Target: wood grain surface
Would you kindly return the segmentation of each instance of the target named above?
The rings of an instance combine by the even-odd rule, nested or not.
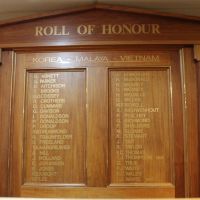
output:
[[[16,66],[16,74],[13,107],[12,145],[11,180],[11,196],[48,197],[102,197],[106,198],[113,197],[127,198],[140,197],[172,197],[176,194],[177,198],[185,196],[184,136],[183,131],[181,85],[181,78],[178,49],[161,50],[142,50],[94,51],[27,53],[17,53]],[[63,136],[73,139],[67,141],[55,131],[61,130],[69,128],[69,132],[63,131]],[[122,127],[119,138],[116,128],[119,119]],[[70,150],[57,150],[65,147],[70,146]],[[50,128],[44,128],[45,125],[58,127]],[[51,133],[55,133],[57,138],[53,139]],[[49,162],[58,159],[57,164]],[[117,106],[121,102],[119,113]],[[63,123],[58,124],[59,120],[64,120]],[[126,103],[131,105],[126,108]],[[61,106],[58,102],[64,102]],[[59,105],[63,109],[57,109]],[[64,163],[63,167],[58,165]],[[54,146],[59,143],[59,147]]]
[[[1,140],[0,149],[0,168],[1,166],[0,175],[1,179],[0,186],[0,196],[8,196],[9,194],[9,178],[10,176],[9,171],[9,167],[10,145],[10,138],[11,116],[11,97],[12,89],[13,67],[12,61],[13,55],[13,53],[8,51],[4,51],[3,53],[2,51],[3,65],[0,66],[0,119],[0,142]]]
[[[146,12],[139,12],[138,10],[122,9],[119,12],[119,7],[103,6],[96,7],[98,8],[87,7],[83,9],[66,12],[58,12],[56,16],[55,12],[45,17],[45,14],[37,17],[34,17],[24,21],[17,21],[16,23],[6,24],[2,25],[0,29],[0,47],[3,48],[49,46],[60,46],[83,45],[104,45],[108,44],[112,45],[133,44],[200,44],[200,38],[198,33],[200,30],[200,22],[197,20],[184,19],[173,17],[169,17]]]
[[[191,49],[187,48],[183,48],[181,52],[181,58],[184,65],[182,65],[182,77],[183,85],[185,85],[185,88],[183,92],[184,105],[183,112],[184,125],[185,155],[186,166],[185,171],[186,188],[186,192],[187,196],[198,197],[200,188],[199,187],[199,155],[198,151],[199,147],[198,140],[198,99],[197,80],[198,72],[194,60],[190,60],[193,53]]]
[[[199,126],[200,50],[200,22],[199,18],[147,11],[119,6],[101,5],[95,5],[76,9],[57,11],[0,23],[0,43],[2,64],[0,68],[0,134],[1,138],[0,151],[0,175],[2,179],[0,185],[0,196],[27,197],[96,198],[150,198],[200,197]]]

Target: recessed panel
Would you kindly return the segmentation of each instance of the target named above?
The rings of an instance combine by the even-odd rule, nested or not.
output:
[[[24,152],[24,158],[23,179],[25,184],[84,184],[85,180],[85,148],[86,126],[86,100],[85,71],[84,70],[70,70],[66,71],[56,70],[44,70],[35,72],[27,71],[26,86],[25,115]]]
[[[136,184],[140,185],[151,184],[172,183],[172,158],[173,146],[171,120],[170,87],[169,68],[160,68],[136,69],[138,68],[131,70],[117,70],[113,69],[109,71],[109,100],[110,122],[110,177],[111,185]]]

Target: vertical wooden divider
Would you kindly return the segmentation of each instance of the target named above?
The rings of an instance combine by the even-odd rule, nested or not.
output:
[[[1,142],[0,149],[0,175],[1,179],[0,184],[0,196],[9,196],[9,186],[8,188],[9,182],[9,149],[10,147],[9,142],[10,136],[11,110],[11,103],[12,81],[12,76],[13,68],[12,64],[13,54],[11,51],[6,51],[2,52],[2,64],[0,67],[0,120],[0,138]]]
[[[103,67],[88,68],[87,79],[87,112],[88,116],[87,129],[87,180],[88,178],[87,186],[91,186],[95,187],[96,186],[101,187],[107,185],[107,179],[108,147],[108,116],[108,111],[107,80],[107,69]]]
[[[198,97],[197,95],[198,101],[198,143],[200,144],[200,136],[199,138],[200,130],[200,125],[199,121],[200,117],[200,59],[197,64],[197,73],[198,79],[197,77],[198,81],[197,79],[198,85]],[[200,146],[199,144],[198,147],[198,152],[200,155]],[[199,170],[200,168],[200,160],[198,164]],[[199,177],[198,177],[200,181],[200,171],[199,173]],[[200,185],[199,187],[199,196],[200,194]],[[200,54],[199,55],[200,57]]]
[[[183,48],[181,51],[182,85],[182,89],[183,109],[184,131],[185,165],[185,197],[199,197],[199,169],[198,138],[198,112],[197,89],[197,75],[196,66],[193,59],[193,53],[191,48]]]
[[[197,70],[196,68],[197,74],[197,84],[198,84],[197,88],[198,96],[197,94],[198,104],[198,136],[199,136],[199,135],[200,131],[200,125],[199,121],[200,117],[199,119],[200,113],[200,45],[198,44],[199,45],[194,45],[194,57],[197,63],[196,62]],[[198,141],[200,145],[200,138],[200,137],[199,137],[198,138]],[[200,146],[199,147],[198,145],[199,149],[198,153],[200,154]],[[200,161],[198,164],[200,170]],[[199,196],[200,194],[200,187],[198,188],[199,190]],[[200,179],[200,172],[199,174],[199,181]]]

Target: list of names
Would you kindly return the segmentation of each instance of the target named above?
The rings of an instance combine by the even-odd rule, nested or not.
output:
[[[31,133],[31,173],[29,181],[34,182],[59,182],[58,178],[63,172],[64,164],[64,157],[67,152],[71,149],[72,138],[72,134],[69,129],[70,120],[70,116],[68,112],[64,107],[66,100],[62,95],[65,91],[66,85],[63,78],[63,73],[33,73],[32,77],[33,79],[32,89],[33,91],[31,100],[32,108],[32,127],[30,131]]]
[[[112,118],[111,135],[112,142],[111,140],[112,148],[114,149],[112,162],[115,170],[111,173],[114,178],[114,182],[135,183],[140,183],[145,181],[144,172],[145,150],[145,146],[144,146],[147,141],[149,130],[152,125],[152,117],[156,116],[159,111],[160,113],[160,108],[152,105],[146,101],[148,97],[149,91],[149,85],[151,80],[150,73],[145,71],[114,71],[116,72],[111,72],[112,76],[111,81],[111,91],[112,97],[111,114]]]

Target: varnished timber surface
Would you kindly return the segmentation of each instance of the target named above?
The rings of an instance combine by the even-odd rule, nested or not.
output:
[[[184,155],[182,113],[180,70],[177,50],[143,50],[98,51],[23,53],[17,53],[16,66],[16,76],[13,107],[13,126],[12,145],[13,151],[11,175],[11,191],[13,196],[40,197],[88,197],[98,198],[161,197],[184,197]]]
[[[198,105],[200,105],[200,101],[199,102],[200,96],[200,63],[198,62],[196,66],[197,68],[197,81],[198,87],[197,85],[198,91],[197,89],[198,93]],[[200,111],[200,106],[198,108],[198,134],[199,136],[200,125],[199,121]],[[200,138],[198,138],[199,143],[200,142]],[[199,168],[200,166],[200,161],[199,163]],[[198,149],[199,151],[200,154],[200,149]]]
[[[126,44],[196,44],[200,43],[200,37],[198,33],[200,30],[200,22],[193,20],[186,20],[178,18],[154,15],[151,13],[140,13],[139,11],[133,12],[120,11],[118,7],[102,6],[94,8],[88,7],[79,11],[75,9],[75,11],[64,14],[53,14],[45,18],[42,17],[34,18],[32,20],[5,25],[0,28],[0,47],[3,48],[19,47],[54,46],[92,45],[104,45],[108,44],[113,45]]]
[[[197,86],[198,87],[197,81],[198,73],[198,69],[193,59],[191,59],[193,53],[191,48],[185,48],[181,50],[182,68],[182,79],[184,87],[183,90],[184,107],[183,110],[184,130],[185,162],[186,162],[185,169],[185,174],[186,192],[188,196],[198,197],[200,188],[199,187],[199,159],[198,130],[198,92]]]
[[[158,200],[199,200],[200,198],[140,198],[140,200],[155,200],[153,199]],[[57,199],[62,200],[66,200],[66,198],[28,198],[30,200],[55,200]],[[21,198],[11,197],[13,198],[9,197],[0,197],[0,199],[5,200],[11,199],[16,200],[14,199],[19,200],[27,200],[27,198],[20,197]],[[96,198],[99,200],[118,200],[121,198]],[[67,198],[69,200],[82,200],[82,198]],[[136,200],[136,198],[125,198],[122,200]],[[95,198],[86,198],[89,200],[93,200]]]
[[[134,13],[138,13],[161,16],[176,18],[178,18],[188,20],[200,21],[200,18],[195,16],[190,16],[172,13],[167,13],[161,12],[154,10],[150,10],[124,6],[117,6],[106,4],[98,4],[100,3],[88,6],[84,6],[77,8],[60,10],[56,11],[48,11],[41,14],[37,14],[29,16],[14,18],[16,19],[12,19],[0,21],[0,26],[3,26],[16,23],[28,21],[33,20],[39,18],[46,18],[48,17],[62,15],[71,13],[76,12],[78,12],[86,10],[95,9],[95,8],[111,10],[127,12]]]
[[[200,45],[198,44],[194,46],[194,56],[195,60],[199,62],[200,60]]]
[[[0,67],[0,120],[0,142],[1,140],[0,149],[0,169],[1,167],[0,174],[1,179],[0,186],[0,196],[7,196],[9,193],[9,185],[8,187],[9,179],[9,164],[10,148],[9,150],[10,142],[10,137],[11,115],[11,104],[12,82],[12,52],[7,51],[3,51],[2,54],[2,59],[3,63]]]
[[[105,5],[93,5],[88,7],[53,12],[6,22],[0,24],[0,48],[3,49],[0,71],[0,132],[1,136],[0,155],[1,178],[0,189],[0,196],[66,198],[125,198],[196,197],[200,196],[199,177],[199,129],[198,122],[199,94],[199,77],[194,59],[198,62],[200,58],[200,22],[199,18],[167,14],[125,7]],[[5,51],[6,48],[15,49],[16,53],[14,58],[12,51]]]

